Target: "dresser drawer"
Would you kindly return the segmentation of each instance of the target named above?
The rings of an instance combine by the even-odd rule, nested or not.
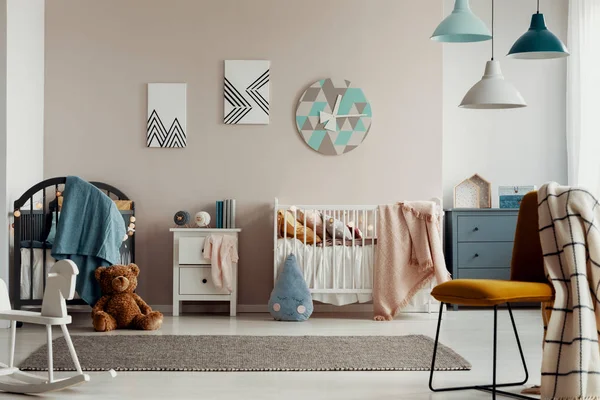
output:
[[[179,249],[178,247],[179,263],[181,265],[203,265],[210,264],[210,260],[204,259],[203,256],[204,242],[206,238],[203,236],[196,236],[194,237],[180,237],[179,240]]]
[[[209,295],[220,294],[228,295],[229,293],[226,288],[220,289],[216,288],[212,282],[211,267],[180,267],[179,292],[180,295],[200,295],[205,294]]]
[[[510,280],[510,268],[467,268],[465,269],[458,269],[458,279],[482,279],[505,280]]]
[[[509,268],[511,263],[513,242],[464,242],[457,245],[458,251],[458,268],[479,268],[483,267],[502,268]]]
[[[458,216],[457,221],[457,236],[458,242],[493,242],[500,241],[513,242],[516,228],[517,216],[505,216],[501,215],[495,216],[472,216]]]

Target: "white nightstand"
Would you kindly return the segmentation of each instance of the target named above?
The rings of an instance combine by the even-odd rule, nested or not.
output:
[[[237,263],[233,264],[233,290],[230,294],[226,289],[218,289],[212,282],[210,259],[203,259],[204,239],[211,234],[221,234],[234,236],[239,240],[240,229],[179,228],[172,228],[173,236],[173,316],[180,316],[180,301],[230,301],[230,316],[236,316],[237,294]]]

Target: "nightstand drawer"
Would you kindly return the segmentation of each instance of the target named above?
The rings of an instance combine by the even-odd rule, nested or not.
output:
[[[484,267],[499,268],[509,268],[511,263],[513,242],[464,242],[457,245],[458,251],[458,268],[480,268]]]
[[[457,235],[458,242],[478,242],[482,241],[497,242],[499,241],[512,242],[514,238],[516,226],[517,216],[484,216],[486,215],[474,216],[458,216],[457,221]]]
[[[510,280],[510,268],[469,268],[467,269],[458,269],[458,279],[482,279],[505,280]]]
[[[219,294],[227,295],[231,294],[225,288],[221,289],[216,288],[212,282],[211,267],[180,267],[179,292],[180,295],[201,295],[206,294],[210,295]]]
[[[179,249],[178,247],[179,263],[181,265],[202,265],[211,264],[210,260],[204,259],[202,253],[203,253],[205,237],[203,236],[195,236],[193,237],[180,237],[179,240]]]

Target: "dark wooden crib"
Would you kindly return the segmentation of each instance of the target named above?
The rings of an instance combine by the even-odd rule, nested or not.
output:
[[[53,219],[58,222],[59,204],[59,198],[62,194],[66,181],[66,177],[55,177],[43,181],[33,186],[14,202],[14,230],[13,263],[9,274],[11,298],[14,309],[20,309],[25,306],[41,306],[43,294],[46,284],[47,271],[51,265],[47,264],[52,245],[46,241],[52,227]],[[128,237],[121,246],[121,261],[125,264],[135,262],[135,236],[133,230],[128,230]],[[130,200],[121,190],[102,182],[90,182],[114,200]],[[135,222],[135,204],[131,202],[131,210],[120,210],[126,227]],[[72,305],[82,305],[87,303],[80,299],[73,299],[66,303]],[[23,276],[29,274],[28,289],[22,287]],[[34,271],[34,266],[39,264],[41,260],[41,271]],[[41,249],[41,257],[36,255],[36,249]],[[22,259],[22,249],[30,249],[24,251],[26,259]],[[41,282],[34,283],[37,274]],[[39,290],[34,292],[36,285]],[[25,272],[24,268],[30,269]]]

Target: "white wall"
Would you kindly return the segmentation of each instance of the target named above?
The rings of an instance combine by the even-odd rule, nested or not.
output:
[[[0,236],[0,277],[8,283],[10,225],[12,221],[13,202],[28,188],[43,178],[44,77],[44,28],[45,0],[2,0],[0,5],[0,175],[4,182],[0,196],[1,229]]]
[[[485,63],[491,57],[491,42],[444,45],[443,62],[444,67],[443,76],[443,169],[444,203],[447,208],[453,206],[453,186],[477,172],[491,182],[493,189],[492,196],[493,206],[498,207],[497,188],[501,185],[520,185],[531,184],[540,185],[551,180],[566,184],[567,177],[566,150],[566,60],[513,60],[505,57],[514,41],[527,30],[536,5],[534,0],[496,0],[495,19],[495,59],[500,61],[505,78],[514,84],[528,103],[528,107],[514,110],[471,110],[459,109],[458,105],[469,88],[479,80],[483,74]],[[565,42],[567,35],[567,0],[545,0],[541,4],[549,29]],[[487,0],[471,0],[471,7],[476,14],[491,27],[491,2]],[[445,13],[451,12],[455,0],[444,0]]]
[[[6,180],[7,176],[7,161],[6,106],[6,85],[7,81],[6,66],[7,42],[6,38],[7,30],[7,0],[0,0],[0,180],[4,181],[0,189],[0,278],[8,283],[9,235],[8,196]]]
[[[7,187],[9,198],[9,207],[29,187],[43,179],[44,119],[44,72],[45,0],[8,0],[7,39],[7,140],[8,144],[7,167]]]

